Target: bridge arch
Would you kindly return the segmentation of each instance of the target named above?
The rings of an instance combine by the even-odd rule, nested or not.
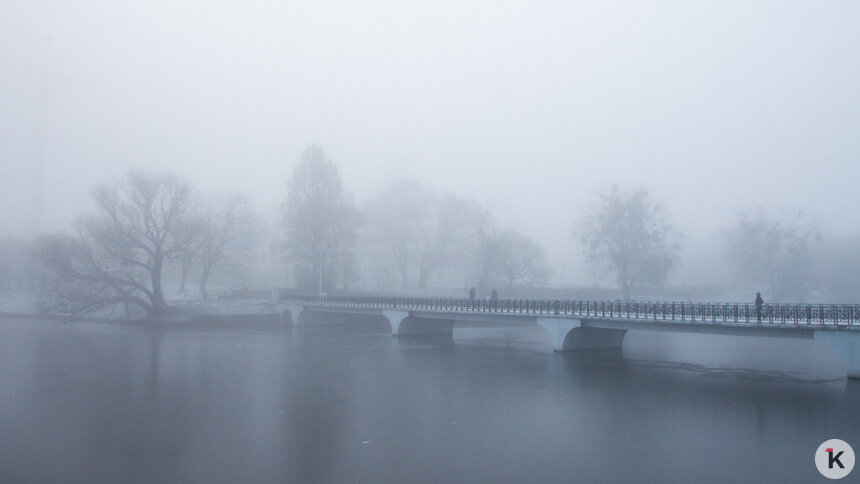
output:
[[[580,350],[587,349],[600,349],[621,348],[626,334],[628,330],[622,329],[614,329],[583,327],[576,327],[567,332],[562,343],[562,351]]]
[[[588,349],[621,348],[627,329],[617,329],[582,327],[581,319],[563,318],[537,318],[537,324],[546,330],[551,344],[554,351],[566,351]]]
[[[400,323],[396,334],[392,333],[398,336],[442,335],[452,335],[455,322],[453,319],[437,318],[422,318],[409,316],[403,319]]]
[[[281,306],[281,320],[282,324],[298,325],[302,324],[300,320],[301,315],[304,309],[302,306]]]

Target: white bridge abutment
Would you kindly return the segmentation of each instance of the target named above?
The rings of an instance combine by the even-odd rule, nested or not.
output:
[[[409,311],[395,310],[383,310],[383,315],[389,322],[391,326],[393,336],[445,335],[452,335],[455,321],[451,319],[439,318],[415,317],[411,315]]]
[[[843,358],[846,368],[847,377],[856,379],[860,378],[860,331],[840,330],[815,330],[813,334],[813,339],[827,344],[838,354]]]
[[[563,344],[563,351],[577,350],[622,348],[624,338],[626,334],[627,330],[621,329],[615,329],[584,327],[572,329],[567,335]]]
[[[581,320],[568,318],[537,318],[537,324],[547,331],[553,350],[558,352],[579,350],[621,348],[627,329],[620,329],[581,327]]]
[[[564,343],[567,336],[572,330],[581,326],[581,321],[577,319],[563,318],[539,318],[537,318],[537,325],[543,327],[548,333],[551,345],[554,351],[564,351]]]
[[[401,310],[383,310],[382,314],[389,322],[391,327],[391,331],[393,336],[400,336],[400,331],[401,325],[405,319],[409,318],[409,312]]]
[[[304,309],[303,306],[293,305],[282,306],[282,321],[284,324],[301,325],[302,323],[300,317]]]

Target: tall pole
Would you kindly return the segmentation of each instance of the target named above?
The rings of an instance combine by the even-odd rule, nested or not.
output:
[[[322,266],[323,260],[323,248],[320,244],[318,251],[319,255],[318,266],[318,297],[322,297],[322,287],[323,289],[322,280],[322,276],[323,270]]]

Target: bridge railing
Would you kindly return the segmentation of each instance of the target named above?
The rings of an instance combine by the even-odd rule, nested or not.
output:
[[[860,326],[860,305],[810,304],[765,304],[758,308],[754,304],[732,303],[703,303],[652,301],[637,301],[633,302],[554,299],[477,299],[446,297],[356,296],[284,296],[281,301],[307,305],[353,308],[418,310],[472,313],[502,313],[569,316],[592,318],[627,319],[675,322],[680,321],[721,324],[760,324],[806,326]]]

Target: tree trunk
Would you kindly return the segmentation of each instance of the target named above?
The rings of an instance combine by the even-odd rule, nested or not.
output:
[[[429,277],[430,270],[422,267],[419,271],[418,282],[418,287],[422,290],[426,288]]]
[[[631,299],[630,288],[631,290],[629,280],[628,282],[626,278],[622,278],[620,282],[621,282],[621,286],[623,299],[625,302],[629,302]]]
[[[164,315],[167,311],[167,305],[164,299],[161,279],[162,275],[163,258],[159,252],[153,259],[153,269],[151,270],[152,294],[152,314],[157,316]]]
[[[402,283],[402,288],[407,290],[408,286],[408,265],[405,263],[400,263],[400,268]]]
[[[190,264],[190,260],[184,260],[182,264],[181,273],[181,278],[180,285],[179,294],[184,294],[185,290],[185,286],[187,274]]]
[[[199,291],[203,299],[206,300],[207,298],[206,289],[206,285],[210,277],[212,272],[211,268],[205,267],[204,266],[202,275],[200,280]]]

